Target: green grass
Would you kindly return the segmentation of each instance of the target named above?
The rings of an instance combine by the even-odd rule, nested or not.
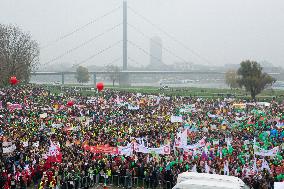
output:
[[[164,95],[171,96],[191,96],[196,97],[213,98],[217,98],[226,97],[226,94],[230,94],[235,96],[236,98],[243,99],[250,99],[250,94],[244,90],[238,89],[226,89],[206,88],[184,87],[174,88],[170,88],[170,90],[161,91],[158,87],[150,87],[146,86],[138,87],[131,86],[129,87],[111,86],[107,85],[104,89],[108,89],[129,92],[148,94],[159,94],[163,93]],[[271,100],[275,96],[279,102],[284,100],[284,90],[277,90],[267,89],[257,96],[258,101]],[[91,88],[95,88],[95,86],[77,85],[65,85],[64,88],[70,88],[68,87],[74,88],[81,89],[80,93],[83,95],[88,96],[96,95],[96,92],[92,91],[91,92]],[[61,93],[61,86],[50,86],[45,85],[45,87],[49,89],[53,93],[57,94]]]

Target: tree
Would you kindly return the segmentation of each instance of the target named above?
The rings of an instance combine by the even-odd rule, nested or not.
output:
[[[257,62],[248,60],[246,61],[241,62],[240,67],[237,72],[240,77],[238,80],[238,82],[241,87],[244,86],[247,91],[250,92],[252,99],[256,100],[256,95],[258,94],[268,86],[270,86],[277,81],[277,80],[266,73],[262,72],[262,67]]]
[[[19,28],[15,26],[11,25],[4,25],[0,24],[0,86],[8,85],[10,76],[15,76],[22,82],[27,83],[29,80],[31,75],[31,71],[36,68],[39,62],[39,47],[38,43],[34,40],[32,40],[30,33],[25,33]]]
[[[235,89],[240,87],[238,81],[238,75],[236,70],[228,70],[225,75],[225,79],[226,83],[231,89]]]
[[[75,77],[79,83],[85,83],[89,81],[90,77],[89,73],[87,68],[82,66],[80,66],[76,69],[76,73]]]
[[[120,68],[118,66],[110,65],[106,67],[107,72],[109,72],[109,76],[111,81],[112,81],[114,87],[116,81],[120,80],[119,79],[120,73]]]

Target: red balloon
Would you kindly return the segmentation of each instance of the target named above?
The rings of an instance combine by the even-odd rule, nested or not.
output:
[[[70,107],[74,105],[74,102],[72,101],[68,101],[67,104],[67,106],[71,106]]]
[[[104,88],[104,84],[102,82],[98,82],[100,83],[97,83],[97,87],[98,91],[102,91]]]
[[[10,79],[10,83],[11,85],[15,85],[20,81],[18,80],[17,80],[16,76],[12,76]]]

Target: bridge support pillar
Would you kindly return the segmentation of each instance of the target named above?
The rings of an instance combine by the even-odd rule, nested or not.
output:
[[[65,76],[63,72],[61,74],[61,82],[63,86],[65,81]]]
[[[97,82],[96,73],[93,74],[93,80],[95,86]]]

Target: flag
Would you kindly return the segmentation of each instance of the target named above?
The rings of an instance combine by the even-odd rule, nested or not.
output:
[[[229,165],[228,161],[225,161],[224,166],[224,175],[230,176],[229,175]]]
[[[191,172],[197,172],[196,164],[195,163],[191,170]]]
[[[48,153],[48,159],[47,161],[51,163],[53,162],[57,162],[61,163],[62,161],[62,155],[61,150],[59,146],[59,145],[54,144],[51,140],[50,142],[50,145]]]
[[[207,160],[205,163],[205,172],[208,173],[209,173],[210,169],[210,168],[207,163]]]
[[[254,160],[251,170],[251,174],[253,175],[257,173],[258,173],[258,171],[256,163],[256,159],[254,156]]]

